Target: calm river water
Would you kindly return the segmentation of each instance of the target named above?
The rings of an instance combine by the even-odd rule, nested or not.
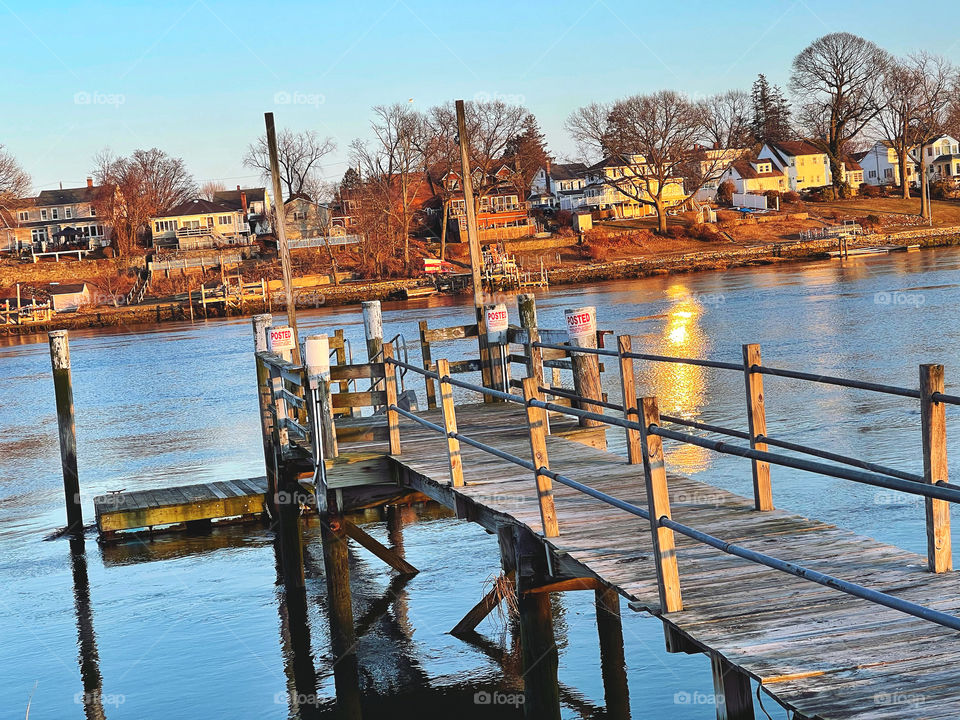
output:
[[[100,548],[90,533],[84,546],[44,538],[64,521],[50,364],[45,336],[0,340],[0,718],[74,718],[303,718],[335,716],[335,695],[319,537],[310,530],[307,607],[290,606],[278,584],[270,533],[258,526],[232,526],[205,537],[163,536],[154,541]],[[960,362],[960,250],[942,249],[896,255],[606,283],[587,288],[559,288],[539,297],[540,325],[561,328],[564,308],[596,304],[601,327],[634,335],[634,347],[645,352],[739,360],[741,342],[760,342],[765,364],[915,387],[920,362],[946,364],[948,392],[957,392]],[[94,494],[254,476],[264,472],[257,420],[250,323],[247,318],[71,333],[81,484],[88,523]],[[400,542],[420,574],[402,585],[363,550],[352,555],[355,616],[363,626],[358,648],[365,717],[521,716],[515,707],[476,704],[476,693],[515,693],[521,687],[518,650],[507,623],[489,618],[472,644],[445,634],[478,598],[498,563],[496,540],[477,527],[430,506],[361,518],[370,534]],[[908,399],[766,377],[769,434],[917,472],[922,468],[917,403]],[[923,504],[866,486],[773,468],[775,504],[914,550],[924,553]],[[706,657],[665,654],[660,623],[623,608],[625,647],[632,717],[710,718],[712,685]],[[606,711],[591,593],[568,593],[555,602],[563,712],[569,718],[615,717]],[[663,411],[745,430],[742,377],[735,372],[660,364],[641,366],[641,386],[660,396]],[[461,298],[384,305],[386,333],[403,332],[417,361],[416,324],[422,318],[439,327],[468,322],[472,311]],[[749,464],[696,448],[668,446],[670,468],[749,496]],[[301,317],[302,332],[344,327],[357,349],[363,347],[359,308],[318,309]],[[438,348],[434,356],[461,357],[461,343]],[[948,411],[949,434],[960,430],[956,411]],[[612,449],[623,448],[621,432],[609,431]],[[952,443],[951,466],[958,467],[960,443]],[[785,715],[766,701],[773,718]]]

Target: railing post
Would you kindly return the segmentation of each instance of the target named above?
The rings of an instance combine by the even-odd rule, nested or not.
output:
[[[662,443],[661,438],[649,432],[650,425],[660,426],[660,417],[656,397],[645,397],[641,403],[641,413],[643,460],[645,481],[653,544],[653,552],[658,582],[658,589],[662,612],[666,613],[679,611],[683,608],[673,530],[660,525],[660,518],[671,517]]]
[[[931,484],[948,481],[945,410],[945,403],[932,400],[934,393],[944,393],[944,366],[935,364],[920,365],[921,424],[924,474],[924,482]],[[938,574],[952,570],[952,548],[950,528],[950,505],[947,501],[925,498],[928,568]]]
[[[66,509],[67,532],[82,534],[83,526],[77,459],[77,445],[68,333],[65,329],[48,332],[49,346],[54,384],[59,436],[59,442]]]
[[[399,455],[401,451],[399,425],[399,414],[391,408],[395,407],[397,402],[396,367],[389,361],[393,359],[393,347],[389,343],[382,346],[385,379],[384,383],[386,395],[386,414],[388,426],[389,448],[390,455]]]
[[[453,487],[462,487],[464,483],[461,453],[459,439],[451,437],[451,433],[458,433],[453,396],[453,386],[444,379],[449,377],[449,362],[445,359],[437,359],[437,372],[439,376],[439,385],[444,426],[447,437],[447,443],[449,466],[451,483]]]
[[[767,451],[767,444],[756,439],[766,435],[765,403],[762,374],[752,369],[761,364],[761,352],[759,344],[744,344],[742,348],[745,382],[750,445],[753,450]],[[755,504],[755,510],[766,511],[774,509],[771,484],[769,462],[752,459],[752,468]]]
[[[527,416],[532,459],[535,469],[535,475],[543,533],[545,537],[558,537],[559,531],[552,490],[552,480],[546,475],[540,473],[540,468],[549,469],[549,463],[546,445],[547,421],[547,414],[545,409],[533,406],[531,400],[544,400],[535,378],[524,378],[522,384]]]
[[[622,398],[624,410],[624,419],[628,421],[640,422],[640,414],[637,405],[637,395],[633,359],[625,356],[632,348],[630,335],[622,335],[617,338],[621,382]],[[638,464],[642,462],[642,446],[641,435],[639,429],[627,428],[626,433],[628,456],[630,464]]]

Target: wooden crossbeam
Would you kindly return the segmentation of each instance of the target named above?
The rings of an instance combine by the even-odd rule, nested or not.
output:
[[[402,575],[415,575],[420,571],[394,551],[384,545],[347,519],[344,519],[342,527],[347,536],[359,544]]]

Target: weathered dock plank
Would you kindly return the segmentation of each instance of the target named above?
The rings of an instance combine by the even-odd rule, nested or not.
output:
[[[543,538],[534,473],[462,443],[463,487],[450,487],[444,438],[408,420],[401,426],[402,453],[391,458],[413,488],[445,504],[491,530],[506,522],[527,526],[565,563],[578,565],[583,576],[596,577],[618,590],[635,607],[659,616],[672,629],[760,682],[768,693],[786,707],[810,718],[960,718],[960,698],[951,669],[960,658],[960,636],[945,628],[721,552],[678,534],[676,552],[684,603],[683,611],[661,613],[650,532],[645,521],[556,482],[553,491],[560,536]],[[923,557],[834,526],[780,510],[756,512],[753,500],[685,477],[669,475],[668,484],[672,516],[678,521],[734,543],[954,615],[960,612],[960,578],[954,573],[930,574]],[[551,468],[611,495],[644,508],[647,504],[642,469],[613,454],[553,435],[545,439]],[[522,407],[489,405],[457,407],[459,431],[521,458],[529,457],[530,449]],[[421,414],[433,423],[442,424],[438,411]]]

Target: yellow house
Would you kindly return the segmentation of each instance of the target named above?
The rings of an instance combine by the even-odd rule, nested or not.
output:
[[[780,170],[787,177],[787,189],[795,191],[823,187],[832,183],[829,161],[825,152],[808,141],[793,141],[767,142],[758,155],[758,159],[766,159],[771,161],[776,169]]]
[[[638,155],[628,157],[610,156],[587,169],[585,177],[588,183],[584,189],[584,206],[599,209],[611,209],[618,218],[639,217],[656,214],[655,207],[639,201],[618,190],[616,186],[622,186],[627,192],[644,197],[649,197],[645,175],[647,168],[644,158]],[[688,197],[681,178],[667,179],[663,188],[662,199],[667,207],[673,207],[686,201]],[[657,192],[656,181],[651,181],[652,191]]]
[[[182,250],[214,247],[218,245],[236,244],[246,242],[250,231],[249,225],[245,220],[242,212],[222,204],[201,199],[195,199],[183,203],[151,219],[154,246],[175,247]]]

